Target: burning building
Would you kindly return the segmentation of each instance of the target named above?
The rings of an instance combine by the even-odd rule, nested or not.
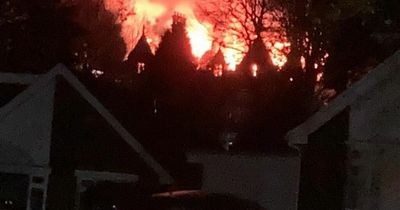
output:
[[[239,69],[243,74],[252,76],[253,77],[257,77],[257,75],[261,73],[265,73],[268,71],[275,70],[276,68],[277,67],[273,65],[271,58],[268,58],[268,53],[266,48],[261,38],[258,38],[254,40],[254,41],[250,47],[250,48],[248,52],[241,63],[239,67]]]
[[[134,49],[130,52],[126,61],[126,64],[130,67],[135,68],[132,70],[138,74],[140,74],[147,69],[147,67],[153,58],[154,56],[149,45],[147,41],[147,39],[144,33],[145,30],[143,29],[142,35]]]
[[[122,0],[124,1],[104,0],[104,5],[106,9],[114,14],[117,18],[116,23],[121,25],[121,35],[126,44],[127,52],[130,52],[142,39],[138,36],[132,36],[132,34],[138,34],[142,27],[146,26],[146,40],[150,46],[152,51],[155,52],[159,45],[163,34],[173,22],[172,18],[173,14],[178,13],[183,15],[186,19],[186,30],[189,38],[193,56],[196,58],[197,65],[206,53],[214,52],[216,54],[220,48],[227,66],[226,70],[235,71],[237,67],[242,61],[245,54],[249,52],[251,43],[262,41],[268,52],[265,56],[265,60],[271,60],[274,66],[281,67],[285,64],[287,54],[290,50],[290,44],[287,40],[285,30],[281,23],[275,20],[274,15],[282,16],[284,13],[277,11],[272,11],[272,6],[266,3],[261,4],[262,1],[255,0],[247,2],[249,9],[254,3],[255,11],[254,15],[259,16],[258,23],[246,22],[246,17],[245,8],[240,8],[236,11],[231,13],[226,13],[230,8],[226,1],[217,2],[213,0],[207,0],[199,2],[186,1],[182,0],[178,1]],[[235,4],[239,4],[241,2],[231,1]],[[259,23],[261,23],[261,26],[254,25]],[[220,11],[217,7],[223,8]],[[213,15],[219,18],[212,18]],[[267,32],[270,28],[272,32]]]
[[[225,61],[224,56],[221,50],[219,49],[217,53],[211,60],[208,64],[208,65],[207,69],[212,71],[215,77],[218,77],[222,76],[224,70],[225,71],[227,69],[227,65]]]

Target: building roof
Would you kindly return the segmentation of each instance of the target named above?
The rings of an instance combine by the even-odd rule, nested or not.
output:
[[[105,120],[115,131],[140,157],[158,176],[161,184],[171,184],[173,180],[169,173],[163,169],[161,165],[149,154],[145,150],[141,144],[135,139],[113,115],[101,104],[95,96],[91,94],[85,86],[79,81],[77,77],[70,72],[64,65],[58,64],[47,73],[41,75],[6,73],[0,72],[0,83],[29,85],[27,89],[22,92],[9,102],[0,108],[0,122],[27,100],[36,95],[40,94],[43,90],[43,88],[48,88],[48,83],[55,81],[56,77],[61,77],[65,79],[69,85],[75,89]]]
[[[261,37],[257,37],[253,42],[250,47],[248,52],[246,54],[242,61],[239,65],[239,69],[243,69],[245,72],[247,68],[248,69],[251,64],[255,63],[259,65],[261,69],[266,69],[268,70],[273,67],[272,61],[269,56],[268,51]]]
[[[128,61],[132,61],[136,60],[143,61],[147,61],[153,57],[154,56],[148,43],[145,35],[144,32],[138,41],[134,49],[129,53],[128,57]]]
[[[288,132],[285,137],[289,145],[291,146],[299,144],[308,144],[308,135],[318,130],[322,126],[346,108],[356,102],[359,97],[365,95],[379,83],[384,80],[391,77],[392,74],[399,73],[400,67],[400,49],[390,57],[386,59],[383,63],[379,64],[376,68],[372,70],[359,81],[354,84],[330,102],[327,106],[323,107],[309,118],[303,123]]]
[[[211,65],[218,64],[226,65],[224,64],[226,64],[224,56],[220,48],[217,53],[215,55],[210,62]]]

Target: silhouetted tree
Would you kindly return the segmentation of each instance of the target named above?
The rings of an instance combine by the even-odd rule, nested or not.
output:
[[[194,59],[191,50],[189,39],[186,32],[185,17],[178,14],[173,15],[173,21],[171,29],[166,31],[158,48],[155,55],[155,61],[151,68],[153,78],[159,92],[158,94],[164,95],[166,91],[170,94],[175,94],[174,98],[182,96],[180,93],[187,91],[193,77],[195,66],[193,63]],[[171,103],[180,103],[177,101],[172,99]]]
[[[275,23],[281,22],[284,17],[282,15],[282,7],[274,0],[223,0],[221,1],[211,1],[203,2],[197,6],[199,6],[204,16],[214,24],[214,40],[219,43],[222,47],[237,51],[238,53],[247,54],[252,47],[254,50],[254,44],[258,46],[257,41],[260,38],[267,47],[267,43],[272,40],[281,40],[285,34],[285,28]],[[231,39],[225,39],[226,33],[228,33]],[[269,57],[268,53],[265,58]],[[237,46],[239,42],[241,46]]]
[[[150,80],[149,89],[152,95],[151,105],[153,106],[152,115],[152,134],[153,142],[168,151],[168,154],[163,153],[161,159],[166,162],[166,168],[173,168],[173,171],[179,171],[177,161],[181,161],[184,157],[183,148],[193,140],[193,121],[195,108],[194,108],[196,96],[193,85],[193,81],[195,70],[194,60],[191,52],[191,48],[185,25],[185,18],[178,14],[174,14],[171,29],[166,31],[155,54],[154,62],[150,66]]]
[[[264,38],[273,34],[280,36],[279,29],[281,28],[274,25],[274,21],[281,18],[278,11],[280,8],[276,1],[272,0],[223,0],[221,1],[211,1],[206,3],[198,4],[204,14],[214,23],[214,27],[216,31],[224,31],[229,30],[236,37],[246,43],[248,49],[255,39],[258,37]],[[226,47],[230,48],[229,42]]]
[[[71,59],[69,45],[72,38],[77,36],[80,32],[79,28],[70,20],[71,12],[70,8],[62,6],[56,1],[49,1],[8,0],[0,2],[0,69],[7,71],[24,71],[39,72],[46,71],[59,62],[70,63]]]
[[[347,20],[343,21],[338,30],[337,36],[332,40],[335,46],[331,53],[331,58],[329,59],[325,70],[324,81],[325,88],[330,88],[335,90],[339,93],[346,89],[348,82],[357,74],[361,73],[369,65],[377,65],[379,49],[377,42],[370,37],[371,31],[362,25],[362,19],[356,18]]]
[[[338,0],[340,1],[326,0],[317,1],[309,0],[298,0],[290,1],[283,1],[288,13],[288,30],[292,45],[291,62],[299,65],[299,57],[304,56],[306,61],[305,72],[306,83],[309,83],[308,88],[310,92],[315,86],[315,81],[317,73],[324,71],[322,83],[326,88],[334,88],[338,93],[345,89],[348,82],[363,73],[365,67],[374,63],[388,55],[387,53],[382,53],[372,35],[377,32],[380,33],[384,31],[396,31],[396,26],[398,26],[398,17],[393,16],[393,8],[399,8],[399,4],[392,1],[378,0]],[[326,68],[321,68],[321,64],[327,62],[320,62],[320,59],[324,58],[326,52],[329,52],[328,62]],[[316,62],[319,66],[317,71],[314,66]],[[382,54],[381,58],[377,58],[377,54]],[[347,73],[351,70],[351,74]]]
[[[394,15],[393,10],[400,9],[400,2],[380,0],[368,1],[359,0],[350,4],[349,1],[343,0],[336,7],[343,11],[336,19],[336,29],[331,38],[332,45],[329,59],[325,70],[324,81],[325,87],[334,89],[339,93],[343,91],[349,84],[358,80],[373,67],[400,47],[399,43],[400,37],[395,33],[400,31],[398,15]]]
[[[83,0],[83,1],[74,2],[71,7],[73,9],[74,15],[73,20],[85,31],[82,35],[76,38],[70,47],[73,52],[78,63],[87,63],[90,69],[97,69],[105,72],[105,76],[111,80],[115,79],[116,70],[119,69],[126,53],[126,46],[120,34],[121,30],[121,26],[115,22],[118,17],[106,10],[102,1]],[[84,70],[79,66],[77,66],[77,70]]]

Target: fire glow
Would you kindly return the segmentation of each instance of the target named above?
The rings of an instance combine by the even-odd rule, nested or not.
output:
[[[217,33],[214,28],[216,23],[212,23],[201,11],[194,2],[196,1],[183,0],[165,1],[167,0],[104,0],[104,4],[106,9],[116,15],[117,19],[117,24],[121,24],[121,35],[125,42],[127,47],[127,54],[132,50],[143,32],[142,29],[145,28],[145,34],[153,52],[156,50],[161,40],[161,36],[170,26],[172,22],[172,15],[176,12],[182,14],[186,19],[186,28],[192,49],[193,54],[199,62],[205,53],[210,51],[215,52],[220,48],[224,55],[225,60],[227,64],[227,70],[234,71],[243,58],[248,48],[245,41],[237,37],[234,33],[229,30],[225,30],[221,33]],[[269,51],[269,55],[274,65],[280,68],[286,63],[287,59],[286,55],[290,52],[290,44],[285,36],[280,36],[280,38],[273,34],[266,34],[263,38],[264,43]],[[233,22],[225,28],[231,27],[235,27],[238,23]],[[280,27],[280,23],[273,23],[273,25]]]

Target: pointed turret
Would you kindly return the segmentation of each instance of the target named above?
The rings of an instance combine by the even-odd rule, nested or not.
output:
[[[211,60],[208,65],[208,69],[212,71],[214,75],[215,76],[217,77],[222,76],[223,72],[226,68],[226,64],[223,53],[222,52],[220,48],[217,53],[215,55]]]
[[[144,71],[146,67],[150,62],[154,55],[153,54],[149,45],[147,41],[147,38],[144,33],[144,29],[141,37],[133,50],[129,53],[128,58],[126,62],[129,66],[129,68],[132,68],[139,74]]]
[[[221,49],[218,50],[218,51],[210,62],[210,64],[214,66],[215,65],[221,65],[225,66],[226,64],[225,59],[223,53]]]
[[[245,56],[239,67],[239,70],[246,74],[256,77],[259,73],[262,73],[270,70],[274,68],[273,67],[272,61],[270,57],[263,41],[260,36],[253,41],[253,42],[248,52]]]

